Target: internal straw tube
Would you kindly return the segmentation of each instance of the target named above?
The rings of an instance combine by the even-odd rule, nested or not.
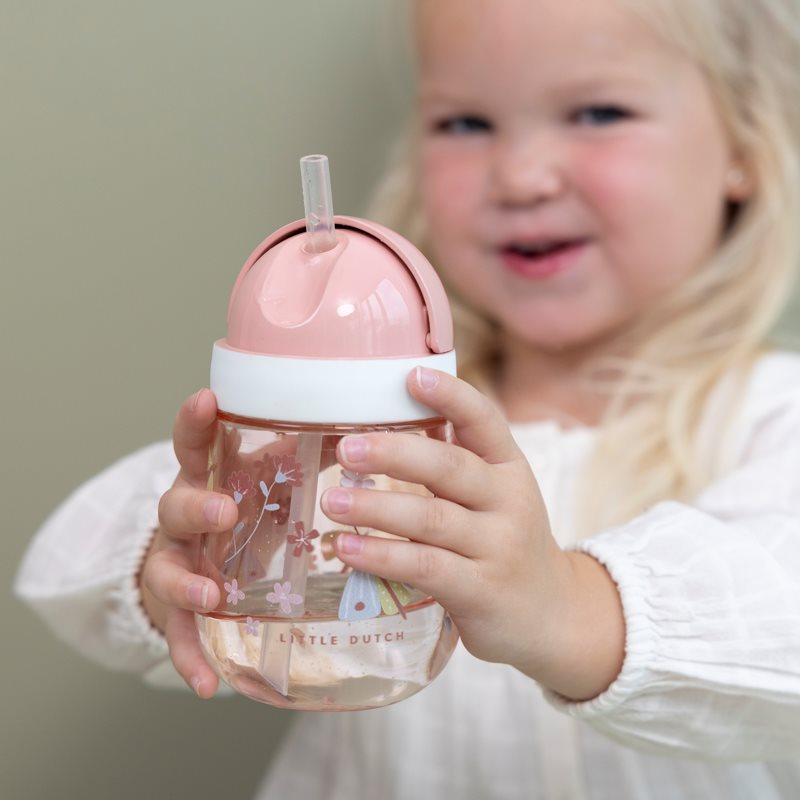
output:
[[[317,253],[325,252],[335,247],[337,243],[335,230],[328,157],[324,155],[308,155],[300,158],[301,175],[307,231],[306,251]]]

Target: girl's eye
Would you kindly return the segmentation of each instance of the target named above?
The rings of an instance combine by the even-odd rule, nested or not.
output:
[[[631,113],[621,107],[612,105],[597,105],[582,108],[573,114],[573,121],[581,125],[594,126],[603,126],[616,123],[631,117]]]
[[[469,115],[464,115],[445,118],[434,123],[434,132],[453,135],[471,135],[491,132],[493,128],[490,122],[482,117]]]

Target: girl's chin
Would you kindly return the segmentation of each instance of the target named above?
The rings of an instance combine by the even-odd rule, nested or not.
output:
[[[514,294],[497,286],[493,287],[477,279],[470,284],[462,275],[448,279],[448,285],[478,314],[492,320],[503,333],[509,344],[517,344],[530,349],[554,353],[602,349],[616,341],[631,323],[631,319],[614,307],[606,307],[602,291],[593,291],[591,286],[577,281],[575,286],[558,292],[518,292]]]
[[[524,322],[518,325],[502,325],[506,345],[512,345],[543,354],[560,355],[574,354],[576,356],[601,353],[611,354],[622,348],[617,346],[624,331],[624,326],[605,325],[587,325],[585,318],[572,325],[565,324],[563,319],[548,326],[538,325],[534,328]]]

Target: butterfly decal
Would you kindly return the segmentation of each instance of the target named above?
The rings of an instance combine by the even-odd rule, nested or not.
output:
[[[373,576],[356,570],[348,576],[339,605],[338,614],[340,620],[352,621],[369,619],[379,616],[382,610],[380,600]]]
[[[407,586],[402,584],[373,576],[363,572],[355,570],[348,576],[339,605],[338,614],[339,619],[345,621],[365,620],[380,616],[382,612],[387,615],[401,614],[405,619],[404,607],[409,601],[411,596]]]
[[[409,588],[404,584],[380,578],[375,580],[382,608],[386,615],[400,614],[404,619],[406,616],[404,607],[410,602],[411,596]]]

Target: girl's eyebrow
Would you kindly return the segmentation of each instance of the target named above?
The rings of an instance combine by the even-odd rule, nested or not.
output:
[[[456,89],[452,90],[446,90],[439,88],[431,88],[420,85],[416,96],[418,101],[433,104],[441,103],[439,104],[471,105],[475,104],[478,98],[466,94],[461,90]]]
[[[642,89],[650,85],[646,73],[638,72],[609,72],[605,74],[601,71],[592,75],[572,78],[566,78],[557,87],[559,91],[570,91],[576,93],[589,93],[611,89],[633,90]]]
[[[548,93],[588,94],[611,90],[634,91],[646,89],[652,85],[647,72],[612,69],[604,72],[602,68],[594,73],[571,76],[563,75],[545,85],[544,89]],[[463,91],[463,87],[444,87],[440,85],[429,85],[419,82],[417,92],[418,101],[429,103],[438,103],[472,104],[481,99]]]

